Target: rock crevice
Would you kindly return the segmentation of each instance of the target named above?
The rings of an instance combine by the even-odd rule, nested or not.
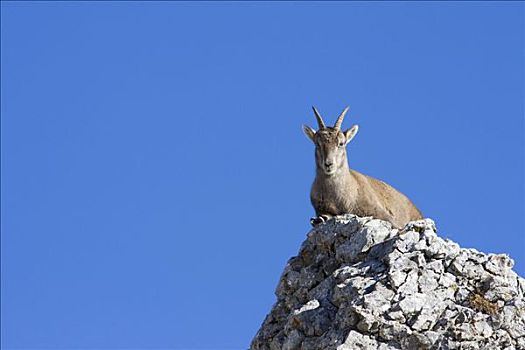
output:
[[[525,280],[512,271],[513,262],[508,256],[500,254],[484,254],[472,249],[462,249],[455,242],[437,237],[435,223],[429,219],[410,222],[400,232],[387,222],[370,218],[362,218],[349,214],[337,217],[310,231],[297,256],[290,259],[279,281],[276,292],[277,300],[252,342],[251,349],[286,350],[331,349],[343,350],[364,349],[525,349]]]

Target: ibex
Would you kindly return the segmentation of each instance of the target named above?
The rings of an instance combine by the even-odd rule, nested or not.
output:
[[[317,216],[311,219],[312,226],[326,221],[332,216],[349,213],[361,216],[369,216],[388,221],[396,228],[402,228],[407,222],[422,218],[422,214],[406,196],[384,182],[350,169],[348,163],[346,151],[346,146],[354,137],[358,130],[358,124],[345,131],[340,130],[345,115],[348,111],[348,107],[344,109],[337,119],[333,127],[327,127],[317,109],[312,107],[320,130],[316,131],[307,125],[303,125],[303,130],[307,137],[315,144],[316,176],[312,186],[310,198]]]

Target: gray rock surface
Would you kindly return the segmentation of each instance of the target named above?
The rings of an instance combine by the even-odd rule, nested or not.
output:
[[[356,349],[525,349],[525,280],[512,271],[513,261],[506,255],[484,254],[472,249],[462,249],[455,242],[437,237],[435,223],[429,219],[412,222],[400,231],[381,220],[345,215],[334,218],[310,231],[297,256],[290,259],[279,281],[276,292],[277,300],[252,342],[251,349],[351,350]]]

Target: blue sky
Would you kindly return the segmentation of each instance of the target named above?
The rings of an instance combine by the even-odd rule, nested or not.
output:
[[[359,123],[360,131],[348,147],[350,166],[392,184],[411,198],[426,216],[436,220],[440,235],[485,252],[508,253],[516,261],[515,270],[525,277],[524,176],[524,3],[502,3],[384,3],[279,3],[1,2],[1,217],[1,348],[246,348],[273,304],[275,286],[288,258],[296,254],[309,228],[309,189],[314,176],[313,146],[301,132],[301,124],[316,125],[310,107],[315,104],[330,123],[346,105],[351,105],[344,127]]]

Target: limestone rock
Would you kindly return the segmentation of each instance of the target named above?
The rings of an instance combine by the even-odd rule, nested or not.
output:
[[[256,350],[286,349],[290,350],[323,349],[345,350],[362,349],[504,349],[525,350],[525,280],[512,271],[513,261],[506,255],[481,253],[473,249],[462,249],[455,243],[437,236],[435,223],[429,219],[412,222],[399,231],[384,221],[347,214],[334,218],[310,231],[297,256],[290,259],[282,274],[276,290],[277,300],[252,342],[251,349]]]

